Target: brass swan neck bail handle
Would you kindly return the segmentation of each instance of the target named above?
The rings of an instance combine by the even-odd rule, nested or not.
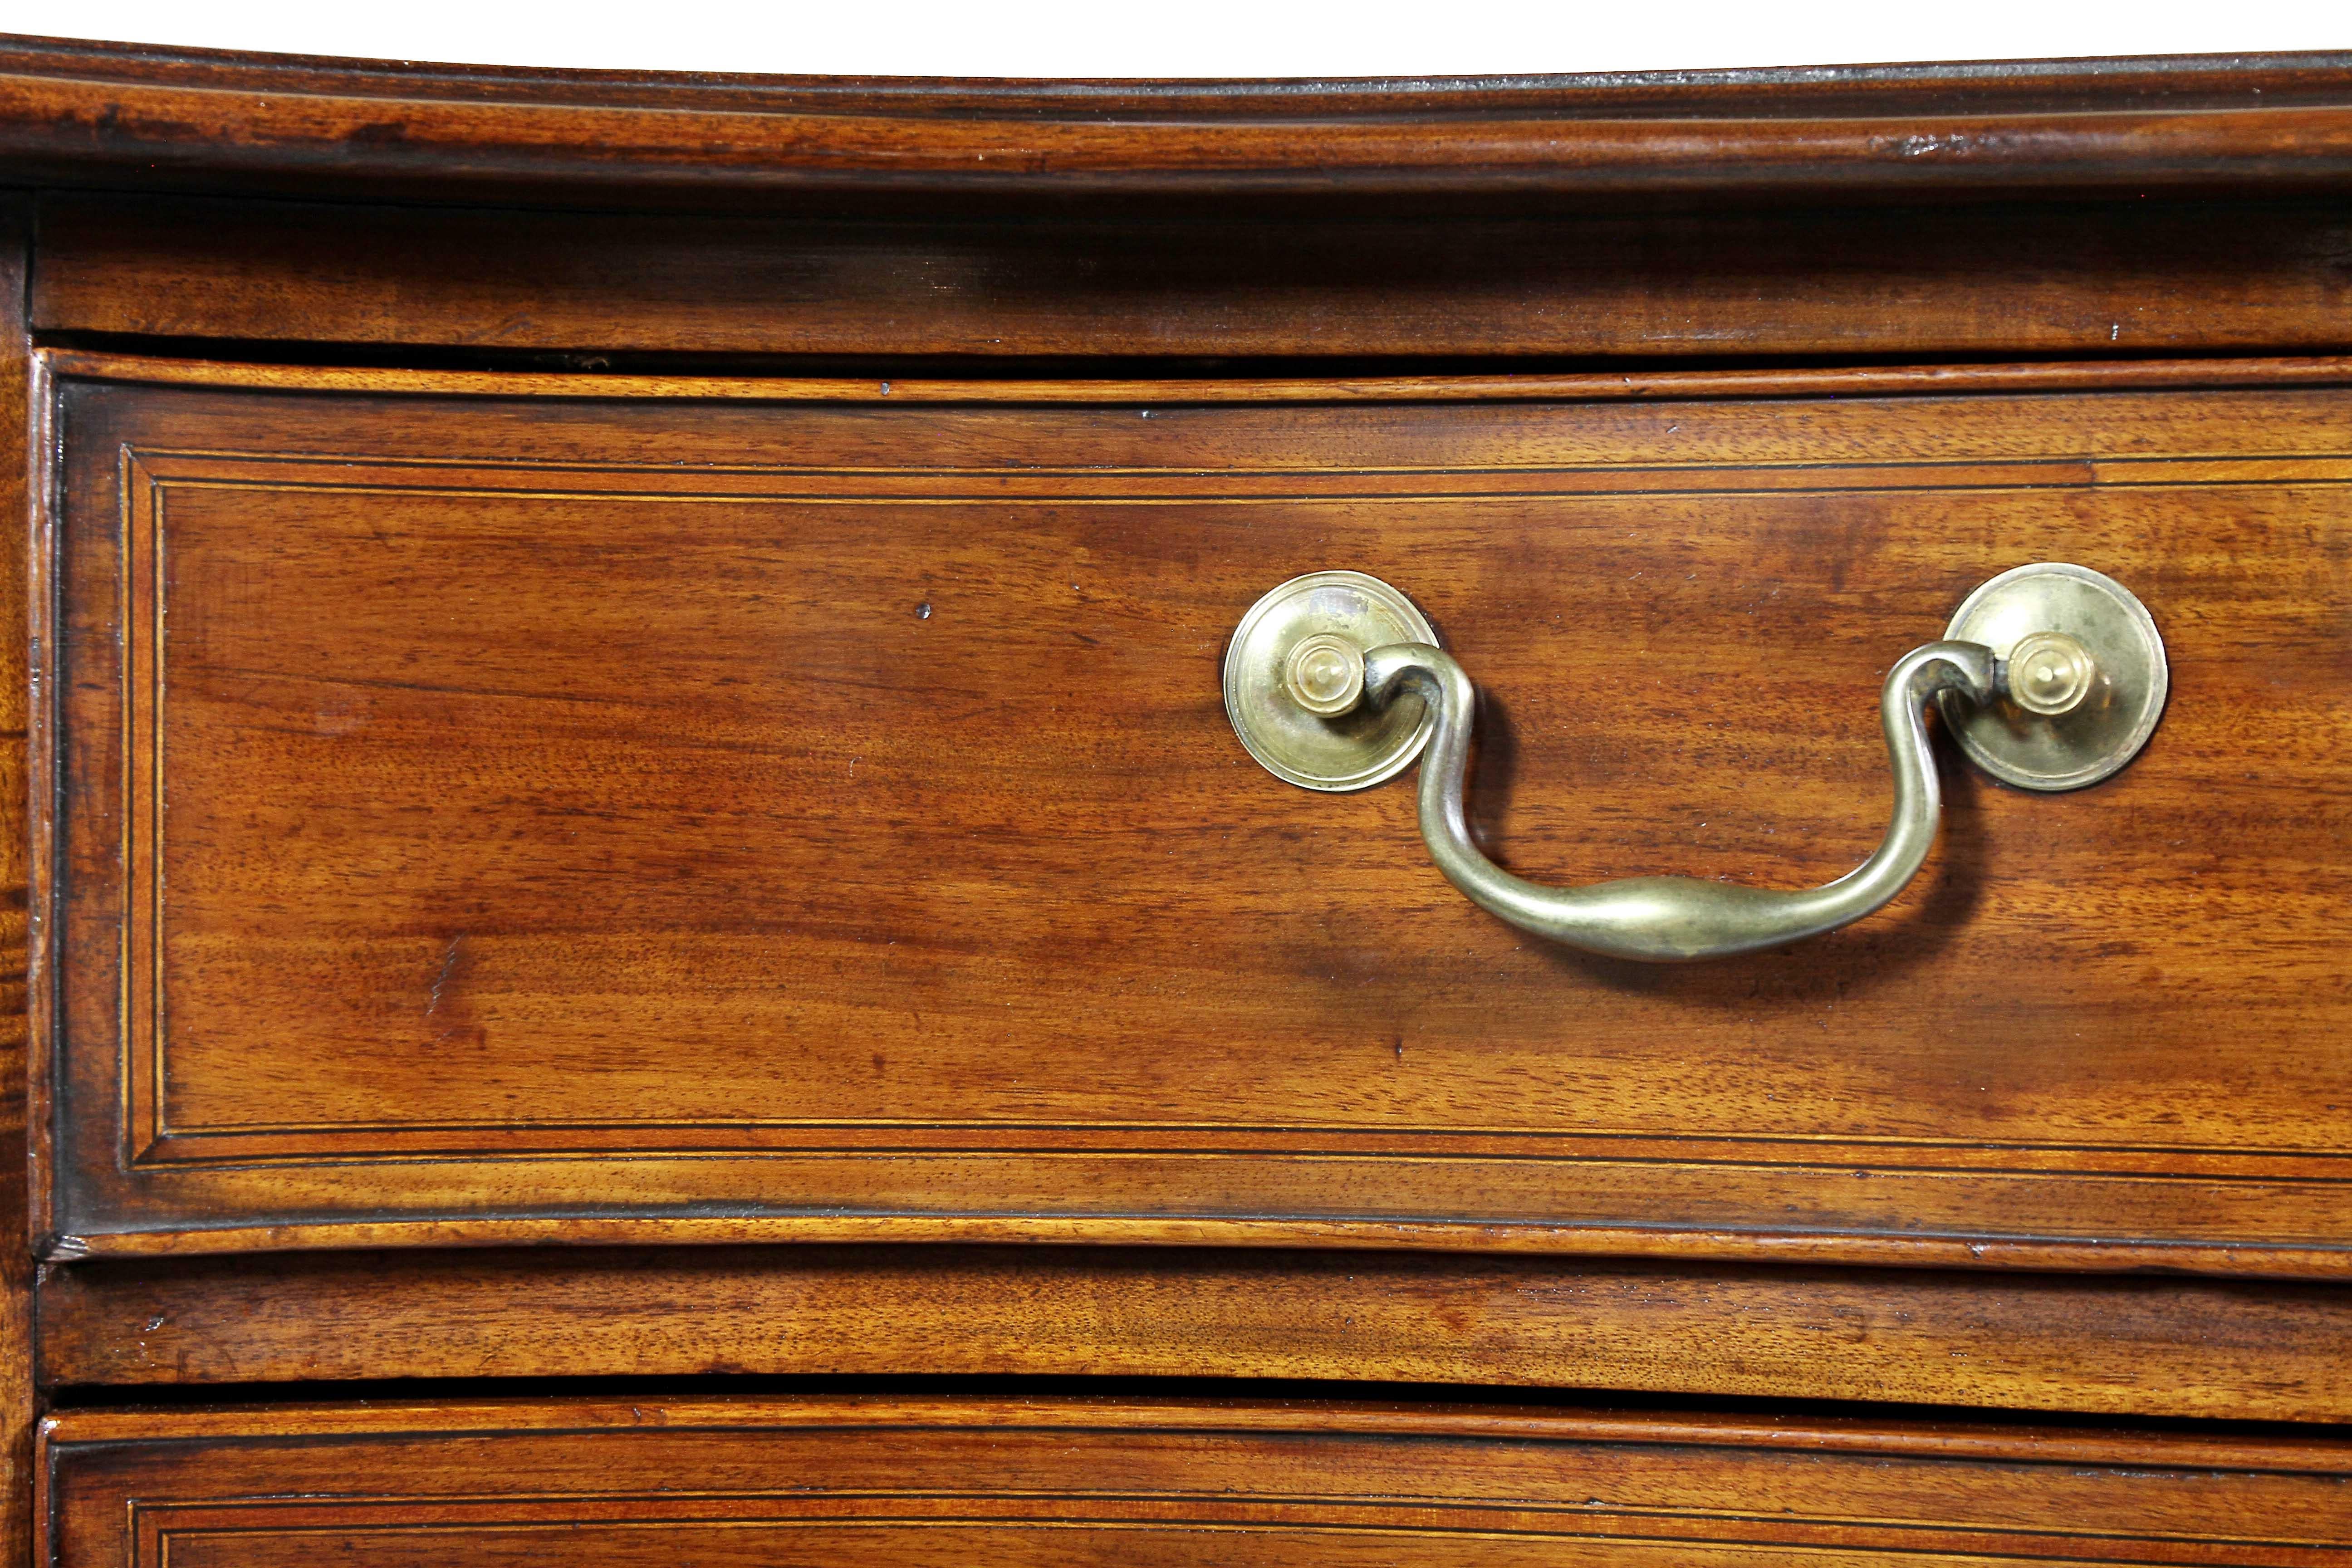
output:
[[[2001,574],[1968,596],[1946,635],[1897,658],[1882,687],[1881,719],[1895,781],[1892,819],[1881,844],[1859,868],[1820,888],[1783,891],[1682,877],[1643,877],[1566,888],[1536,884],[1496,867],[1473,842],[1465,809],[1475,688],[1408,598],[1380,580],[1354,573],[1317,573],[1279,585],[1244,616],[1226,656],[1227,711],[1246,748],[1275,773],[1311,790],[1349,790],[1383,781],[1421,757],[1417,818],[1437,868],[1475,904],[1521,930],[1589,952],[1655,963],[1724,957],[1782,945],[1864,919],[1895,897],[1927,860],[1939,823],[1940,793],[1925,706],[1935,700],[1969,757],[2002,781],[2039,792],[2077,788],[2114,773],[2142,750],[2160,716],[2168,683],[2162,643],[2144,605],[2117,583],[2082,567],[2043,563]]]

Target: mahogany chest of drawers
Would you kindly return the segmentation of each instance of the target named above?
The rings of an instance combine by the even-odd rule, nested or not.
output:
[[[2352,63],[2326,57],[1417,84],[924,85],[361,66],[20,41],[0,54],[0,383],[25,529],[8,562],[9,868],[29,982],[11,1053],[1,1355],[11,1563],[1154,1563],[2336,1562],[2352,1537]]]

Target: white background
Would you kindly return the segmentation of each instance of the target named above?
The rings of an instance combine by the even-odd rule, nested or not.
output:
[[[1801,0],[1618,0],[1606,4],[1441,0],[1312,4],[1293,0],[824,0],[820,4],[653,0],[563,5],[457,0],[0,0],[0,32],[383,58],[640,69],[933,76],[1128,77],[1394,76],[1600,71],[1896,61],[2352,49],[2352,0],[1987,0],[1802,4]]]

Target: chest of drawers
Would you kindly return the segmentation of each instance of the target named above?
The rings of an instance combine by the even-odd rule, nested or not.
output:
[[[28,965],[21,1236],[5,1273],[16,1560],[289,1562],[713,1561],[1779,1561],[1790,1553],[2304,1563],[2352,1545],[2352,989],[2342,956],[2352,742],[2352,76],[2333,58],[1290,89],[645,79],[325,65],[23,43],[0,61],[9,367],[26,515],[16,703]]]

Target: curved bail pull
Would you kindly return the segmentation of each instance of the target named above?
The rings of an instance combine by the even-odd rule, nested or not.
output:
[[[1418,822],[1431,856],[1445,878],[1482,909],[1524,931],[1592,952],[1658,963],[1728,956],[1781,945],[1864,919],[1893,900],[1926,861],[1938,825],[1941,794],[1924,709],[1937,700],[1969,755],[2002,780],[2042,791],[2078,787],[2118,770],[2144,746],[2161,711],[2168,683],[2162,645],[2144,607],[2118,584],[2079,567],[2049,563],[2001,574],[1969,596],[1945,639],[1916,647],[1895,661],[1882,688],[1881,718],[1894,777],[1893,817],[1880,847],[1856,869],[1822,887],[1788,892],[1680,877],[1634,878],[1566,888],[1541,886],[1501,869],[1475,846],[1464,807],[1475,689],[1402,595],[1361,574],[1322,573],[1282,585],[1251,610],[1226,657],[1227,709],[1243,741],[1272,771],[1312,789],[1346,789],[1391,776],[1421,753]]]
[[[1564,888],[1543,887],[1502,870],[1474,845],[1464,811],[1475,689],[1459,664],[1433,646],[1400,643],[1371,651],[1364,659],[1366,698],[1380,706],[1405,689],[1419,690],[1436,712],[1434,730],[1421,760],[1418,822],[1438,869],[1474,902],[1513,926],[1585,951],[1645,961],[1678,961],[1727,956],[1774,947],[1843,926],[1877,910],[1895,897],[1924,863],[1935,839],[1940,807],[1939,786],[1925,717],[1926,701],[1948,689],[1983,703],[1996,695],[1996,660],[1991,648],[1974,643],[1937,642],[1915,649],[1898,660],[1882,689],[1882,719],[1895,783],[1891,826],[1878,848],[1859,868],[1825,886],[1800,891],[1779,891],[1682,877],[1647,877]]]

